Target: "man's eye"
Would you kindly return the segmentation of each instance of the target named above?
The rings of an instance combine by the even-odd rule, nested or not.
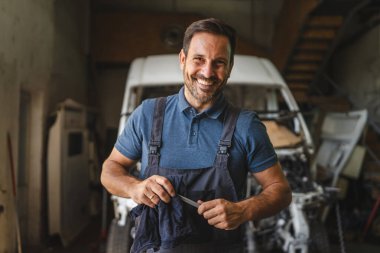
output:
[[[217,60],[216,65],[221,67],[222,66],[226,66],[227,65],[225,61],[218,61]]]
[[[199,57],[197,57],[193,59],[194,64],[199,65],[203,64],[204,61],[203,58]]]

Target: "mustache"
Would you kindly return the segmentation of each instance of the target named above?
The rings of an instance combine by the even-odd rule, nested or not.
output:
[[[208,82],[214,82],[219,81],[219,78],[215,77],[217,76],[212,76],[207,78],[201,74],[197,74],[195,77],[198,79],[201,79]]]

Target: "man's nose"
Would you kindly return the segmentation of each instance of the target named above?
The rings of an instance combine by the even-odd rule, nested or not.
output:
[[[209,78],[214,76],[215,75],[214,70],[213,64],[211,62],[209,63],[205,63],[202,67],[202,68],[201,72],[204,77]]]

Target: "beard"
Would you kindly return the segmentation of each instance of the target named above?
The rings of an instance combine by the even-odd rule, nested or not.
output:
[[[215,100],[222,92],[227,81],[228,80],[221,80],[216,77],[205,78],[204,76],[200,75],[196,75],[195,77],[191,76],[186,77],[184,72],[185,81],[184,83],[186,87],[194,99],[196,99],[199,103],[204,104],[208,103]],[[198,87],[202,84],[199,84],[198,80],[204,83],[205,83],[209,84],[206,86],[209,90],[208,92],[204,92],[200,91],[200,87]]]

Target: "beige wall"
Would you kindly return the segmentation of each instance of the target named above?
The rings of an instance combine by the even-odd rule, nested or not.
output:
[[[24,209],[21,226],[24,244],[39,245],[46,234],[44,230],[44,190],[44,176],[46,172],[44,166],[44,145],[47,132],[46,127],[47,117],[54,109],[57,103],[68,97],[72,98],[82,103],[87,103],[87,69],[86,65],[87,21],[88,0],[75,1],[27,0],[1,0],[0,5],[0,151],[0,203],[6,211],[0,214],[0,252],[15,252],[15,233],[10,165],[6,142],[6,134],[10,133],[13,149],[13,158],[16,169],[18,164],[19,123],[19,106],[21,90],[26,91],[30,96],[28,115],[30,123],[25,130],[28,134],[27,161],[25,161],[27,178],[27,186],[19,191],[19,198],[27,203],[19,203]]]
[[[1,113],[0,128],[0,158],[0,204],[5,206],[5,212],[0,217],[0,252],[14,252],[15,238],[14,214],[12,192],[12,185],[8,152],[6,144],[6,133],[10,133],[13,149],[15,168],[17,168],[18,148],[18,123],[20,90],[25,89],[31,91],[41,90],[46,86],[50,78],[50,71],[52,63],[53,35],[53,18],[52,14],[53,7],[51,1],[23,1],[5,0],[0,2],[0,28],[1,32],[0,39],[0,109]],[[38,205],[31,207],[30,215],[35,215],[39,218],[41,199],[35,199],[32,201]],[[39,175],[41,171],[41,156],[38,162],[33,164],[33,173]],[[38,218],[31,222],[37,239],[40,233],[39,229]],[[39,196],[41,186],[37,187],[35,197]],[[24,222],[22,225],[24,231],[28,231],[28,226]],[[40,149],[37,145],[35,150],[36,154],[41,153]],[[37,142],[42,143],[42,134]]]
[[[377,25],[352,43],[338,52],[334,59],[334,78],[339,85],[347,92],[351,100],[353,101],[356,108],[365,108],[369,109],[370,117],[377,122],[379,128],[380,126],[380,25]]]
[[[96,86],[96,90],[98,95],[97,100],[99,111],[100,119],[102,123],[102,128],[118,128],[121,110],[122,103],[125,89],[125,85],[128,72],[128,67],[120,67],[118,68],[104,69],[100,70],[97,74]]]

